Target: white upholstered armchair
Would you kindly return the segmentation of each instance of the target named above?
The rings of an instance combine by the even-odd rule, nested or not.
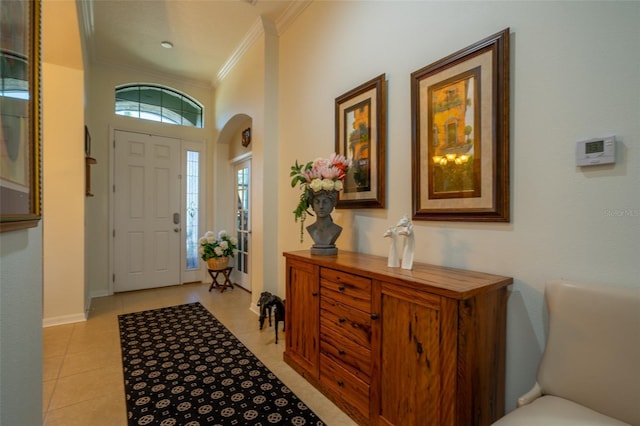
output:
[[[640,288],[631,289],[612,286],[592,285],[556,280],[548,283],[544,293],[549,311],[549,331],[546,346],[538,370],[535,386],[518,400],[518,408],[496,422],[494,426],[514,426],[631,425],[640,426]]]

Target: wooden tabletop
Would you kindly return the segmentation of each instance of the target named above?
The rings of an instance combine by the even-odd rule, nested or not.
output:
[[[513,278],[493,274],[415,262],[412,270],[391,267],[387,266],[388,261],[386,257],[340,250],[337,255],[329,256],[312,255],[309,250],[302,250],[282,253],[285,257],[314,263],[324,267],[342,270],[355,274],[366,276],[375,279],[407,285],[418,289],[422,286],[428,286],[430,292],[457,299],[466,299],[481,293],[492,291],[513,283]]]

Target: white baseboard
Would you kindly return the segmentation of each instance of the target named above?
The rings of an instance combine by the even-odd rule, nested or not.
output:
[[[79,314],[73,314],[50,318],[43,318],[43,328],[60,325],[73,323],[82,322],[86,321],[86,316],[83,312]]]
[[[259,316],[260,314],[259,308],[256,303],[251,303],[250,307],[250,311],[254,313]]]
[[[113,295],[107,290],[101,290],[99,291],[92,292],[91,291],[90,296],[92,299],[95,298],[109,296]]]

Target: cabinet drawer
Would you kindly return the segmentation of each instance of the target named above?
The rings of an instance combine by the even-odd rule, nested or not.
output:
[[[371,321],[370,314],[353,308],[329,297],[322,295],[320,305],[320,325],[321,329],[326,328],[330,329],[350,340],[369,349],[371,344]]]
[[[356,410],[364,418],[369,418],[369,408],[370,386],[350,373],[328,357],[321,354],[320,359],[320,381],[323,386],[328,389],[331,394],[347,403]]]
[[[321,338],[320,351],[337,362],[347,370],[365,382],[370,384],[371,364],[371,350],[356,343],[352,340],[345,338],[328,327],[322,327],[320,333]]]
[[[321,268],[320,276],[321,280],[320,284],[322,293],[330,294],[332,298],[339,300],[346,304],[366,312],[370,312],[371,308],[371,279],[327,268]]]

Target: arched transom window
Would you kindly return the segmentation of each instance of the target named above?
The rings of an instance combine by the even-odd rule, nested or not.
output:
[[[201,104],[188,96],[170,88],[146,84],[135,84],[116,87],[115,92],[115,113],[119,115],[160,122],[199,128],[203,128],[203,108]]]

